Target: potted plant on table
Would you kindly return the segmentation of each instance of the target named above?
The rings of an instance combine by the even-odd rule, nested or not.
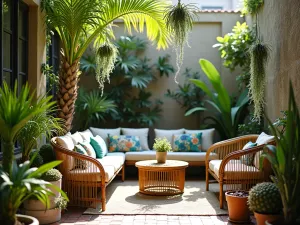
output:
[[[46,206],[43,203],[43,202],[36,198],[29,199],[24,202],[24,206],[25,214],[37,218],[40,224],[49,224],[57,222],[61,219],[61,209],[66,208],[67,203],[67,199],[57,190],[61,190],[61,186],[62,174],[56,169],[50,169],[41,176],[41,179],[48,182],[53,186],[50,189],[54,195],[48,197],[50,205]]]
[[[172,150],[171,143],[165,138],[156,138],[154,143],[153,147],[156,152],[156,159],[158,163],[164,163],[166,162],[167,152]]]
[[[248,202],[250,210],[253,211],[256,219],[257,225],[265,225],[265,221],[273,222],[280,219],[282,216],[281,217],[282,207],[282,203],[280,193],[278,188],[274,183],[268,182],[264,182],[258,184],[251,189],[249,193]]]
[[[284,132],[282,132],[274,127],[270,121],[269,122],[272,132],[276,140],[276,147],[272,145],[268,145],[262,155],[260,162],[262,164],[264,158],[268,159],[271,164],[274,174],[271,178],[278,188],[280,193],[283,206],[284,224],[291,225],[300,224],[299,220],[300,200],[300,117],[291,82],[290,84],[289,107],[286,116],[286,126]]]
[[[56,166],[62,162],[60,161],[55,161],[44,165],[38,168],[30,168],[32,161],[27,161],[19,165],[17,165],[16,161],[13,161],[11,173],[9,173],[0,168],[0,224],[11,225],[22,224],[26,224],[38,225],[39,223],[35,218],[27,216],[19,215],[18,216],[17,212],[22,203],[31,197],[35,197],[48,207],[49,203],[49,199],[48,196],[54,195],[50,189],[54,186],[52,184],[41,179],[42,174]],[[59,189],[55,188],[58,191],[67,199],[67,197],[64,192]]]
[[[225,194],[227,203],[228,205],[229,221],[233,223],[248,223],[251,221],[250,218],[250,212],[247,203],[249,192],[247,191],[227,191]]]

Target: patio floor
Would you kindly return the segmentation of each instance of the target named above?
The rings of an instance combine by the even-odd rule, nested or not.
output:
[[[138,215],[134,216],[114,215],[82,215],[86,208],[71,208],[62,215],[62,219],[59,223],[51,224],[54,225],[115,225],[228,225],[233,224],[227,221],[227,216],[175,216],[153,215]],[[255,220],[252,216],[252,225],[256,225]]]

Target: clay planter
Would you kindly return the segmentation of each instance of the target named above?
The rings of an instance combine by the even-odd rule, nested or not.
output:
[[[165,163],[166,162],[167,152],[159,152],[157,151],[156,153],[156,157],[157,163]]]
[[[229,221],[233,223],[248,223],[251,221],[250,218],[250,212],[247,203],[249,192],[245,191],[229,191],[225,193],[226,199],[228,206],[229,217]]]
[[[271,224],[276,221],[280,220],[283,217],[279,214],[273,214],[275,215],[269,214],[263,214],[255,212],[254,213],[254,217],[255,215],[257,225],[265,225],[267,220],[268,222],[269,220],[270,225]]]
[[[56,195],[54,196],[49,196],[49,200],[50,204],[49,204],[48,208],[40,201],[39,200],[31,199],[24,202],[24,213],[27,215],[37,218],[40,224],[49,224],[54,223],[60,220],[61,218],[61,209],[56,209],[55,206],[55,198],[59,197],[60,195],[61,194],[54,189],[52,188],[49,189]],[[61,180],[57,181],[49,182],[61,188]]]
[[[16,216],[17,216],[18,223],[19,221],[21,224],[30,225],[39,225],[39,221],[36,218],[26,215],[17,214]]]

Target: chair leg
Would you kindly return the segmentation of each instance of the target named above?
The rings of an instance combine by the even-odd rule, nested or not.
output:
[[[209,191],[209,173],[206,167],[206,191]]]
[[[125,164],[121,167],[123,167],[122,170],[122,180],[124,183],[125,179]]]
[[[101,189],[101,196],[102,208],[102,212],[106,210],[106,186],[102,186]]]
[[[224,202],[223,198],[224,200],[223,187],[223,183],[220,182],[220,190],[219,197],[220,205],[220,209],[223,209],[223,200]]]

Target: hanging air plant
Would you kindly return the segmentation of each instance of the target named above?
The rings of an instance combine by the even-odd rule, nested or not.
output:
[[[193,24],[193,17],[195,16],[195,12],[194,11],[198,8],[191,4],[182,4],[180,0],[179,0],[177,4],[177,5],[172,6],[168,11],[165,16],[166,24],[167,28],[173,33],[174,37],[174,47],[176,54],[176,59],[177,71],[175,77],[175,82],[178,83],[177,80],[178,75],[183,62],[184,50],[184,44],[187,43],[188,37],[188,33],[192,30]]]
[[[259,41],[258,41],[253,45],[252,45],[250,49],[249,49],[251,61],[250,67],[250,71],[251,77],[250,75],[249,93],[250,97],[254,104],[254,119],[258,120],[259,123],[262,115],[264,107],[264,98],[266,82],[266,77],[265,79],[266,73],[266,67],[269,56],[269,52],[270,50],[268,46],[264,44]]]
[[[96,79],[99,84],[99,86],[102,91],[103,92],[105,80],[109,82],[109,76],[113,69],[117,56],[118,51],[115,45],[108,43],[110,44],[105,44],[98,48],[96,52]]]

